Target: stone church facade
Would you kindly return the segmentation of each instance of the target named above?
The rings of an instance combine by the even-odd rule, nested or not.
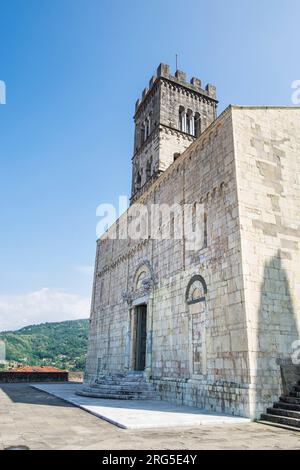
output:
[[[142,371],[163,400],[200,407],[208,410],[255,418],[278,398],[282,390],[283,367],[291,361],[292,343],[300,338],[300,261],[299,252],[300,230],[300,109],[292,107],[265,107],[229,106],[220,116],[216,116],[216,91],[214,86],[201,87],[201,81],[194,77],[189,84],[183,71],[171,76],[168,66],[161,64],[136,106],[131,207],[97,243],[94,282],[85,383],[90,384],[103,375]],[[113,231],[117,232],[123,220],[137,204],[148,208],[158,204],[192,207],[201,204],[201,244],[192,250],[188,244],[190,225],[186,226],[181,238],[160,239],[148,236],[137,239],[108,236]],[[162,218],[158,212],[156,223],[160,230],[178,222],[178,218]]]

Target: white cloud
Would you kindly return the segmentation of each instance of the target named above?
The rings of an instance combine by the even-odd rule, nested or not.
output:
[[[35,324],[45,322],[52,322],[85,318],[89,316],[90,306],[90,299],[81,297],[75,294],[70,294],[63,291],[46,288],[41,289],[41,290],[20,295],[0,295],[0,331],[17,329],[30,324]]]

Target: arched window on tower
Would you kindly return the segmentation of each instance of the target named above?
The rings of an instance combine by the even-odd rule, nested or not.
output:
[[[195,118],[193,114],[192,114],[190,118],[190,134],[194,136],[195,134]]]
[[[152,175],[152,157],[149,157],[151,158],[147,161],[146,170],[146,175],[147,181]]]
[[[196,228],[196,221],[197,207],[197,203],[195,202],[192,208],[192,232],[195,232]]]
[[[143,122],[141,126],[141,132],[140,136],[141,140],[141,146],[144,143],[145,139],[145,123]]]
[[[186,115],[185,110],[183,106],[180,106],[179,109],[179,127],[182,132],[186,132]]]
[[[145,129],[144,142],[147,138],[148,136],[148,118],[146,118],[145,121]]]
[[[140,172],[138,172],[136,178],[136,189],[140,189],[141,187],[141,176]]]
[[[203,244],[203,248],[206,248],[207,246],[208,237],[207,228],[207,213],[204,213],[204,231],[203,238],[204,236]]]
[[[188,109],[186,115],[186,131],[189,135],[190,134],[194,135],[194,120],[192,110]]]
[[[198,137],[201,133],[201,120],[200,115],[199,113],[195,113],[194,120],[194,131],[193,135],[196,137]]]
[[[151,133],[151,112],[147,119],[147,138]]]

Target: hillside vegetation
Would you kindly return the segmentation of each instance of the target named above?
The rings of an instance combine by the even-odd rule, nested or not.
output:
[[[6,360],[10,362],[16,362],[28,365],[52,365],[59,368],[71,370],[84,370],[87,349],[88,329],[89,319],[83,319],[81,320],[67,321],[27,326],[16,331],[0,332],[0,340],[4,340],[6,345]]]

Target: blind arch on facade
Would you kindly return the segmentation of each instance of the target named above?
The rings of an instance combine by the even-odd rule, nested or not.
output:
[[[205,301],[205,299],[207,292],[207,287],[206,283],[204,279],[201,275],[194,275],[190,280],[187,287],[186,292],[186,303],[191,304]]]

